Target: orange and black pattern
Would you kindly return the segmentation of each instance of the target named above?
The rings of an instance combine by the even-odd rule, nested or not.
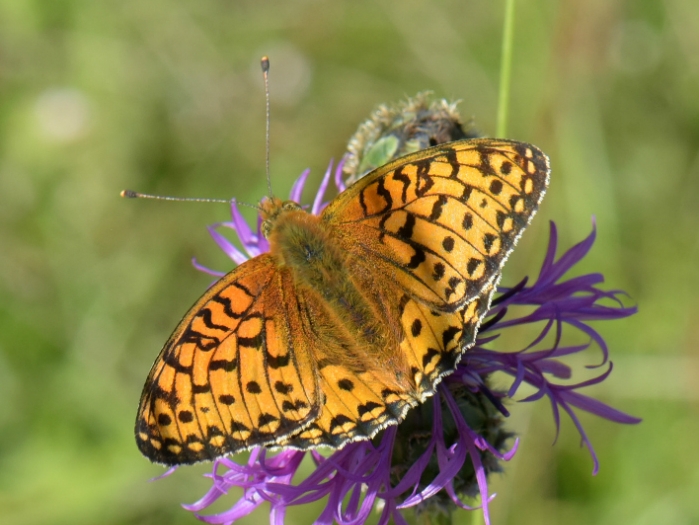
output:
[[[441,377],[453,371],[464,352],[474,344],[480,322],[487,311],[505,261],[538,208],[549,181],[548,158],[533,145],[506,140],[478,139],[453,142],[411,154],[373,171],[333,200],[319,217],[309,215],[298,206],[273,200],[262,206],[269,223],[271,252],[249,260],[218,281],[187,313],[157,358],[144,387],[136,423],[136,437],[140,450],[153,461],[170,465],[192,463],[259,446],[307,448],[326,446],[337,448],[351,441],[369,439],[381,429],[400,422],[408,409],[433,394]]]

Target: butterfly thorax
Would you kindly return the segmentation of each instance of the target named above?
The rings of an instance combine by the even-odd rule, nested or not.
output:
[[[376,300],[371,300],[367,295],[373,292],[362,285],[358,262],[355,257],[342,247],[340,240],[321,218],[305,211],[296,203],[269,199],[263,211],[263,224],[267,223],[270,251],[282,272],[289,272],[296,288],[303,292],[303,296],[309,298],[307,306],[316,336],[321,339],[329,360],[338,359],[347,365],[360,369],[368,365],[367,360],[373,357],[380,362],[391,358],[391,349],[398,349],[397,337],[388,327],[384,312],[377,311]],[[395,366],[385,362],[371,365]],[[351,364],[355,353],[357,362]]]

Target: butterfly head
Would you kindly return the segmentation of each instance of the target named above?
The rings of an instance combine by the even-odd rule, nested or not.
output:
[[[262,233],[267,240],[269,238],[274,225],[281,215],[287,212],[301,211],[302,209],[301,205],[293,201],[283,201],[276,197],[270,197],[262,200],[260,204],[260,208],[263,221],[261,227]]]

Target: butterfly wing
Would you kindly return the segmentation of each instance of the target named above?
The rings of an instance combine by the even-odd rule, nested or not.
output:
[[[550,172],[548,158],[534,145],[507,140],[475,139],[444,144],[405,156],[370,173],[340,195],[324,210],[322,217],[345,241],[345,247],[362,258],[370,258],[377,274],[393,276],[409,296],[439,311],[456,311],[481,294],[482,290],[499,277],[501,269],[520,236],[535,214],[547,188]]]
[[[338,321],[338,313],[314,290],[299,288],[297,294],[301,318],[305,324],[304,332],[316,365],[322,399],[321,415],[301,431],[280,441],[277,445],[305,449],[322,445],[337,448],[351,441],[369,439],[385,426],[399,422],[407,410],[420,400],[409,375],[405,360],[399,353],[398,343],[400,330],[397,326],[399,291],[393,287],[377,286],[372,279],[372,268],[364,266],[362,261],[352,261],[346,271],[335,279],[346,284],[347,289],[362,290],[366,301],[374,306],[373,311],[362,318],[356,332],[346,330],[346,325]],[[380,343],[368,345],[362,336],[372,332],[379,325],[386,329]],[[354,315],[362,316],[354,309]]]
[[[269,444],[310,424],[320,413],[318,385],[314,363],[302,336],[302,322],[297,311],[285,307],[295,292],[289,272],[279,271],[270,254],[263,254],[239,266],[219,281],[193,306],[165,345],[150,372],[141,399],[136,422],[136,439],[141,452],[153,461],[169,465],[192,463],[247,449],[255,445]]]
[[[191,463],[260,445],[305,448],[321,445],[338,447],[350,441],[369,438],[385,426],[399,422],[408,408],[432,394],[440,377],[454,369],[464,350],[473,344],[480,321],[487,310],[505,260],[536,211],[548,183],[548,160],[535,146],[509,141],[483,139],[451,143],[411,154],[374,171],[337,197],[320,216],[350,263],[344,277],[354,290],[362,290],[375,315],[361,319],[380,323],[391,344],[377,348],[386,366],[346,358],[347,347],[332,348],[341,328],[320,295],[297,286],[288,269],[278,267],[271,255],[262,255],[238,267],[211,288],[186,315],[154,364],[142,396],[136,427],[137,442],[143,453],[154,461],[169,464]]]
[[[503,264],[537,209],[545,191],[549,175],[548,158],[532,145],[509,141],[482,139],[446,144],[405,156],[372,172],[332,201],[321,217],[351,261],[347,278],[353,282],[353,288],[370,291],[364,295],[374,306],[377,317],[390,326],[397,323],[399,335],[395,366],[351,370],[342,362],[318,370],[324,400],[321,415],[307,427],[278,444],[303,448],[321,445],[337,447],[351,441],[370,438],[383,427],[401,421],[407,409],[433,394],[440,377],[454,370],[465,349],[474,344],[478,327],[489,307]],[[409,370],[407,381],[396,387],[395,374],[402,369]],[[374,279],[361,283],[361,276],[369,275]]]
[[[505,261],[536,212],[548,185],[549,159],[535,146],[507,140],[477,139],[444,144],[403,157],[372,172],[339,196],[324,210],[322,217],[335,232],[343,249],[372,269],[379,286],[401,292],[394,298],[402,332],[400,352],[408,361],[420,401],[432,394],[440,377],[453,370],[466,349],[474,344],[479,324],[488,309]]]
[[[447,370],[452,371],[461,353],[460,341],[466,338],[473,341],[478,323],[487,310],[490,294],[486,293],[487,298],[476,298],[459,312],[439,313],[408,297],[397,288],[383,286],[375,288],[382,297],[381,301],[400,325],[399,329],[403,334],[392,366],[349,367],[341,361],[329,362],[320,357],[318,374],[323,400],[320,416],[299,432],[281,440],[276,444],[302,449],[324,446],[338,448],[349,442],[369,439],[386,426],[399,423],[409,408],[416,405],[433,393],[437,378]],[[396,376],[404,369],[409,370],[402,382]],[[322,352],[322,348],[316,346],[313,352]],[[313,317],[303,316],[309,320]]]

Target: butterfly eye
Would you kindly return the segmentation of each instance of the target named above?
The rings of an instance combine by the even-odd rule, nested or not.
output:
[[[283,203],[282,208],[283,211],[293,211],[301,209],[301,208],[296,202],[290,201],[288,201]]]
[[[271,231],[272,225],[272,221],[268,220],[264,220],[261,225],[261,231],[265,239],[268,239]]]

